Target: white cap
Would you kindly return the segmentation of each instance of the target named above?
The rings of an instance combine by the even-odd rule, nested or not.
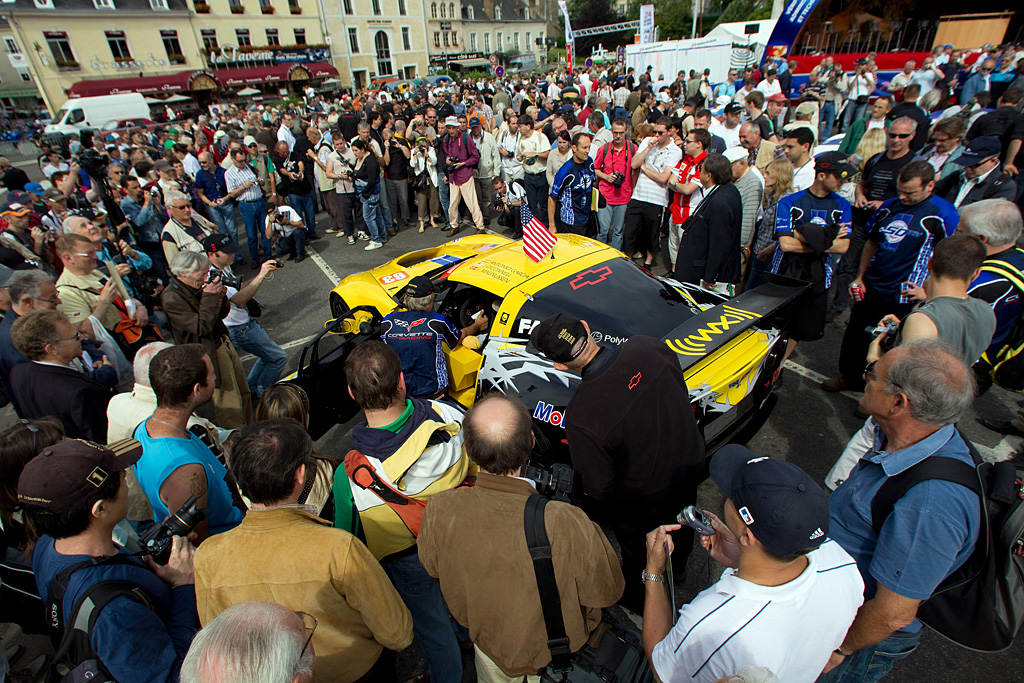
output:
[[[730,163],[742,160],[749,160],[749,155],[748,150],[740,146],[735,146],[726,150],[723,154]]]
[[[668,93],[669,92],[663,91],[659,92],[657,96],[657,101],[665,103],[670,103],[672,100]]]

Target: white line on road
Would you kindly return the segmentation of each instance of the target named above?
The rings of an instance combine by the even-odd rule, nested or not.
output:
[[[297,346],[301,346],[313,339],[316,335],[315,334],[304,338],[299,339],[280,345],[281,348],[286,350]],[[247,354],[247,355],[240,357],[240,361],[245,362],[256,359],[256,356],[252,354]]]
[[[819,385],[828,378],[826,376],[809,369],[796,363],[791,360],[787,360],[784,365],[784,368],[792,371],[801,376],[806,378]],[[851,391],[842,391],[841,394],[856,401],[860,400],[859,393]]]
[[[337,286],[341,279],[329,264],[313,249],[307,249],[307,254],[328,278],[332,283],[332,287]]]

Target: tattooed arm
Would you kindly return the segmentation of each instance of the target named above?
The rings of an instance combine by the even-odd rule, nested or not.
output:
[[[191,496],[198,495],[197,508],[206,508],[208,504],[207,487],[207,478],[203,466],[199,464],[188,464],[175,469],[164,481],[160,487],[160,499],[166,506],[171,515],[177,512]],[[196,538],[194,545],[201,543],[208,535],[208,524],[205,520],[195,527]]]

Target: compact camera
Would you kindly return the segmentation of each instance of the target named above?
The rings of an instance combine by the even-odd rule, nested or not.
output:
[[[690,504],[677,515],[677,522],[685,526],[689,526],[705,536],[712,536],[716,533],[713,528],[713,520],[706,513]]]
[[[208,508],[196,509],[198,496],[192,495],[180,509],[161,524],[155,524],[139,535],[139,542],[143,555],[150,555],[155,563],[159,565],[167,565],[172,546],[173,536],[179,536],[186,537],[197,525],[207,518],[210,512]]]
[[[885,336],[880,343],[880,347],[886,352],[892,350],[895,344],[897,335],[899,328],[899,322],[891,321],[886,323],[865,328],[865,331],[873,340],[885,331]]]

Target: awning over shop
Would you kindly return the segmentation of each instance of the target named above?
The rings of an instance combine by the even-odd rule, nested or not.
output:
[[[475,59],[466,59],[450,61],[450,64],[456,64],[463,68],[468,68],[472,67],[485,66],[489,65],[489,58],[477,58]]]
[[[88,80],[78,82],[67,90],[69,98],[128,93],[155,94],[202,90],[217,90],[221,88],[284,81],[303,81],[338,76],[338,69],[325,62],[315,62],[306,64],[288,63],[264,67],[191,71],[185,71],[157,76]]]

